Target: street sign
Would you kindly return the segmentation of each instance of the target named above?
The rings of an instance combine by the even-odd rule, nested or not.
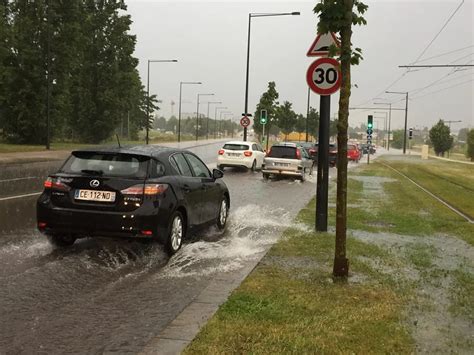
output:
[[[248,116],[245,116],[241,118],[240,122],[241,126],[245,128],[249,126],[250,124],[250,120]]]
[[[334,45],[340,49],[340,44],[337,38],[333,32],[329,32],[325,34],[318,34],[316,38],[313,42],[307,53],[307,57],[316,56],[327,56],[329,53],[329,46]]]
[[[262,109],[260,113],[260,124],[265,125],[267,122],[267,110],[263,109]]]
[[[307,83],[313,92],[322,96],[328,96],[338,91],[341,85],[342,77],[339,62],[332,58],[320,58],[313,62],[309,67],[306,74]]]

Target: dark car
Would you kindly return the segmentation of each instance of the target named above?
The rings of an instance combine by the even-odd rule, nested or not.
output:
[[[375,154],[376,152],[375,146],[371,144],[361,144],[361,150],[362,154]]]
[[[337,160],[337,145],[334,143],[330,143],[329,146],[329,166],[334,167],[336,166]],[[317,164],[318,150],[318,143],[317,143],[315,144],[314,145],[314,158],[315,164]]]
[[[177,252],[189,231],[214,222],[221,229],[225,228],[230,204],[229,192],[223,180],[219,180],[223,175],[222,171],[215,169],[211,173],[207,167],[194,153],[184,150],[153,146],[129,147],[74,151],[59,170],[47,178],[44,191],[37,201],[37,217],[38,229],[45,234],[54,246],[68,246],[73,244],[77,238],[100,236],[144,238],[157,240],[164,244],[167,252],[171,255]]]

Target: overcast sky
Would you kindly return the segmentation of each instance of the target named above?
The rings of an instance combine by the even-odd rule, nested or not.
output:
[[[306,70],[315,58],[307,58],[306,53],[316,35],[317,16],[311,12],[317,1],[222,1],[216,2],[188,1],[126,0],[133,22],[131,33],[137,36],[136,57],[140,60],[139,71],[146,87],[147,59],[177,59],[179,63],[152,63],[150,69],[150,94],[156,94],[162,101],[160,115],[170,117],[172,109],[171,101],[175,102],[173,110],[177,117],[180,81],[202,81],[202,85],[183,85],[183,112],[196,112],[197,93],[214,93],[214,96],[201,97],[201,102],[220,101],[239,119],[244,107],[248,12],[284,12],[301,11],[301,16],[252,18],[250,61],[249,110],[253,113],[261,95],[265,91],[269,81],[276,81],[280,104],[286,100],[292,102],[295,112],[306,114],[307,86],[305,79]],[[405,107],[404,95],[384,94],[384,90],[397,91],[409,91],[408,120],[410,127],[432,126],[438,119],[462,121],[451,125],[454,132],[463,127],[474,127],[474,98],[473,69],[439,68],[407,71],[397,66],[413,63],[422,53],[461,3],[461,0],[427,1],[394,0],[368,1],[367,26],[354,28],[353,45],[363,49],[364,60],[352,69],[352,82],[358,86],[352,90],[351,107],[373,107],[374,98],[379,97],[393,102],[392,107]],[[473,0],[465,0],[461,7],[419,60],[419,64],[473,64],[474,48]],[[351,110],[349,124],[354,127],[367,120],[367,114],[374,114],[382,128],[385,114],[372,111]],[[404,111],[392,111],[392,129],[403,128]],[[333,94],[331,104],[332,117],[337,113],[339,94]],[[311,94],[311,105],[319,110],[319,96]],[[200,112],[207,113],[206,103],[200,105]],[[210,116],[214,116],[213,105]]]

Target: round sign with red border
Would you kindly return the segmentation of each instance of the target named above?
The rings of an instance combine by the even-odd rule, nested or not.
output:
[[[251,122],[250,121],[249,117],[247,116],[245,116],[241,118],[240,122],[241,126],[245,128],[249,126]]]
[[[312,91],[320,95],[325,96],[330,95],[338,91],[341,85],[342,77],[339,62],[333,58],[328,58],[320,58],[313,62],[309,67],[306,74],[306,79],[308,84]]]

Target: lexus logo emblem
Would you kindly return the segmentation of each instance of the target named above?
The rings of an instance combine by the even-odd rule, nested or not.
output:
[[[90,181],[90,186],[93,187],[98,187],[100,184],[101,183],[97,180],[95,179]]]

